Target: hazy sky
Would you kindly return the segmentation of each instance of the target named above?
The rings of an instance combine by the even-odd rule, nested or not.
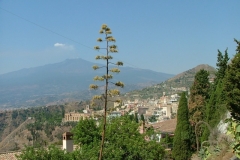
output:
[[[95,39],[102,36],[99,33],[100,28],[103,23],[107,24],[112,30],[119,52],[113,56],[116,60],[120,60],[124,62],[126,66],[148,69],[161,72],[177,74],[201,64],[208,64],[215,67],[217,56],[217,50],[219,49],[223,52],[227,48],[231,58],[235,53],[236,45],[233,38],[240,40],[240,21],[239,17],[240,13],[240,0],[234,0],[229,1],[223,0],[203,0],[199,1],[189,0],[123,0],[119,1],[115,0],[0,0],[0,74],[26,68],[64,61],[65,59],[80,58],[93,62],[96,62],[94,58],[99,53],[91,48],[98,44]]]

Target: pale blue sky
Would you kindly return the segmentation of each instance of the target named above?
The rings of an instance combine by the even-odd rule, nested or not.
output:
[[[126,66],[148,69],[161,72],[177,74],[201,64],[208,64],[215,67],[217,56],[217,48],[223,52],[228,47],[230,57],[234,56],[236,45],[233,38],[240,40],[240,21],[239,17],[240,13],[240,0],[234,0],[229,1],[223,0],[180,0],[182,1],[174,0],[123,0],[119,1],[113,0],[20,0],[0,0],[0,74],[6,73],[11,71],[53,63],[59,62],[69,58],[81,58],[95,63],[94,57],[99,53],[91,49],[97,44],[96,39],[101,36],[98,31],[104,22],[112,29],[113,35],[116,38],[119,51],[115,56],[115,60],[120,60],[124,62]]]

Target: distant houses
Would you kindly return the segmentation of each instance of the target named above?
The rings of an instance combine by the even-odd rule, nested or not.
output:
[[[107,117],[109,118],[113,118],[121,116],[127,113],[132,114],[138,117],[139,121],[142,114],[143,115],[147,127],[152,125],[156,130],[158,124],[162,126],[159,128],[161,132],[168,132],[168,130],[172,133],[175,129],[176,125],[176,121],[175,117],[177,112],[178,106],[179,95],[178,94],[174,94],[169,96],[166,96],[164,92],[162,96],[158,98],[160,99],[146,99],[148,100],[135,99],[131,101],[130,100],[126,100],[121,103],[114,103],[112,107],[112,110],[107,113]],[[64,117],[63,122],[72,122],[70,121],[76,122],[82,119],[90,118],[90,117],[94,118],[100,115],[100,116],[103,115],[103,110],[97,111],[97,112],[90,109],[87,105],[84,111],[83,109],[83,113],[75,112],[77,111],[65,113]],[[162,127],[163,123],[165,127],[170,127],[167,129]],[[184,91],[184,88],[180,88],[183,89]]]
[[[166,96],[164,93],[163,96],[158,99],[152,99],[144,100],[136,99],[132,101],[128,100],[124,101],[120,104],[121,103],[114,103],[112,108],[114,109],[112,111],[107,112],[108,117],[117,117],[123,115],[127,113],[132,114],[136,114],[140,117],[142,115],[143,115],[147,123],[149,119],[149,118],[153,116],[156,118],[156,122],[160,122],[166,120],[174,118],[177,112],[179,95],[178,94],[174,94],[170,96]],[[100,115],[103,114],[103,111],[98,111],[98,113],[93,111],[88,107],[90,106],[86,106],[86,109],[81,113],[75,111],[66,113],[64,117],[63,122],[78,121],[82,118],[83,119],[91,117],[96,117],[96,115]]]

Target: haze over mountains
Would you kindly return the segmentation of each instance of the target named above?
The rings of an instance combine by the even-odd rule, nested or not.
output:
[[[89,90],[88,88],[90,84],[95,83],[92,78],[97,75],[101,76],[101,75],[105,74],[105,70],[101,69],[94,71],[91,67],[96,63],[89,62],[82,59],[68,59],[64,61],[59,63],[45,65],[43,66],[25,69],[4,74],[0,75],[0,108],[12,108],[36,106],[42,105],[46,105],[57,102],[60,103],[69,101],[74,100],[85,100],[90,98],[95,93]],[[114,74],[114,79],[111,81],[121,81],[125,83],[125,87],[123,92],[127,92],[136,89],[140,89],[147,86],[162,82],[174,76],[173,74],[162,73],[144,69],[139,69],[128,67],[120,67],[121,72],[118,74]]]

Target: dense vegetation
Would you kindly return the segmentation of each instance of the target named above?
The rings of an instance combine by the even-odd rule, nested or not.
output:
[[[191,143],[192,137],[192,129],[189,121],[189,117],[188,104],[185,92],[183,92],[180,99],[178,108],[177,117],[177,124],[173,141],[173,147],[172,156],[173,156],[175,160],[187,160],[191,157],[192,151],[192,141]]]
[[[61,126],[62,120],[62,119],[64,116],[64,106],[62,105],[59,106],[53,109],[50,107],[51,108],[45,107],[41,107],[37,108],[34,114],[32,114],[32,118],[34,118],[34,123],[31,123],[27,125],[27,128],[30,132],[32,136],[33,137],[29,137],[29,140],[32,140],[34,146],[42,145],[46,146],[46,142],[42,139],[40,133],[38,132],[43,130],[47,136],[47,138],[48,136],[51,142],[53,139],[52,131],[54,131],[56,126]],[[57,135],[58,139],[61,140],[62,136],[62,134],[61,133]]]
[[[212,128],[216,127],[221,119],[222,119],[227,109],[225,103],[225,99],[226,95],[225,94],[225,90],[223,90],[223,86],[225,74],[227,67],[229,58],[228,57],[228,53],[226,49],[224,56],[221,51],[218,50],[217,63],[217,70],[215,80],[211,87],[209,100],[206,106],[206,111],[205,122],[207,122],[210,126]],[[206,141],[207,140],[209,135],[210,135],[210,131],[207,126],[205,126],[202,138],[202,141]]]
[[[135,159],[142,160],[148,159],[157,160],[162,160],[165,155],[164,148],[160,145],[154,140],[145,140],[153,132],[148,132],[144,134],[139,134],[139,123],[136,123],[134,119],[130,118],[132,117],[127,115],[109,120],[109,123],[106,128],[106,140],[105,147],[103,151],[103,159],[108,159],[131,160]],[[69,158],[72,159],[82,159],[87,160],[94,159],[98,159],[99,152],[101,139],[101,129],[102,123],[97,127],[95,119],[87,119],[85,120],[80,120],[78,124],[72,131],[75,136],[74,137],[75,143],[79,145],[80,148],[70,153],[64,154],[64,151],[51,146],[49,150],[45,150],[41,148],[35,152],[32,147],[26,148],[18,158],[22,160],[41,159],[52,159],[56,158],[65,159]]]
[[[226,73],[224,87],[224,89],[226,93],[226,105],[228,109],[231,114],[231,118],[228,120],[230,123],[229,132],[232,133],[233,136],[235,140],[233,144],[232,145],[234,151],[239,158],[240,158],[240,103],[239,105],[240,99],[240,51],[240,41],[238,41],[235,39],[236,44],[237,42],[236,54],[229,65],[227,70]]]
[[[238,132],[236,129],[237,124],[235,114],[237,113],[236,110],[232,110],[233,104],[237,104],[234,101],[238,94],[234,91],[239,90],[238,82],[237,77],[240,66],[238,65],[239,61],[238,62],[239,50],[234,57],[228,65],[228,61],[229,59],[227,49],[226,49],[224,55],[218,50],[217,64],[217,68],[216,77],[214,82],[211,87],[209,100],[206,106],[205,121],[209,124],[209,128],[205,125],[204,131],[201,138],[202,143],[206,141],[209,142],[210,146],[201,148],[200,153],[203,157],[213,157],[221,153],[216,153],[216,151],[226,150],[230,148],[230,143],[232,143],[233,150],[234,150],[237,156],[239,156],[238,147],[237,147],[239,143],[237,138]],[[226,111],[231,113],[232,117],[226,121],[229,121],[229,132],[235,136],[235,141],[232,142],[228,140],[226,135],[222,135],[217,129],[218,125],[221,120],[226,118]],[[235,40],[238,44],[237,48],[239,48],[239,44],[237,40]],[[216,141],[220,141],[219,144],[216,145]],[[221,139],[221,137],[226,137],[225,139]],[[219,148],[214,150],[211,148]]]
[[[195,128],[199,122],[204,121],[206,116],[205,114],[206,110],[206,105],[209,98],[210,85],[208,75],[209,77],[209,75],[208,71],[204,70],[200,70],[195,76],[194,82],[190,90],[190,94],[188,106],[189,110],[189,116],[190,122],[192,126],[192,130],[195,130],[196,134],[195,136],[201,137],[204,129],[202,126]],[[191,145],[195,146],[194,145],[199,142],[195,142]]]
[[[201,70],[197,72],[190,90],[190,94],[188,99],[189,121],[192,127],[189,131],[194,130],[193,137],[196,137],[196,140],[191,141],[192,137],[180,143],[183,133],[187,129],[183,127],[179,127],[179,125],[185,122],[188,118],[181,115],[182,111],[181,108],[183,104],[182,99],[180,100],[177,118],[178,121],[173,144],[173,157],[176,159],[188,159],[189,157],[182,158],[181,156],[188,156],[188,152],[192,149],[197,151],[201,159],[216,159],[217,156],[223,157],[226,152],[230,149],[230,142],[236,155],[240,158],[239,132],[240,134],[240,107],[239,103],[240,99],[240,87],[239,83],[240,79],[240,42],[236,40],[237,45],[236,54],[229,64],[229,59],[227,49],[223,55],[221,51],[218,51],[217,60],[217,70],[214,81],[213,83],[209,83],[209,72],[205,70]],[[234,137],[233,142],[231,142],[231,136],[224,133],[217,128],[221,120],[225,119],[227,111],[231,114],[230,118],[225,121],[229,124],[228,132]],[[183,147],[190,146],[185,145],[188,140],[192,143],[192,148],[190,149],[183,149],[183,155],[179,151],[179,146]]]
[[[73,122],[62,123],[62,119],[64,116],[65,112],[73,111],[75,110],[81,112],[87,104],[83,102],[73,102],[71,103],[67,103],[62,105],[58,105],[35,107],[10,111],[5,111],[0,113],[0,134],[1,140],[0,147],[0,151],[5,151],[16,150],[24,148],[24,144],[27,145],[34,145],[35,147],[41,145],[47,145],[55,143],[60,145],[62,142],[62,136],[63,132],[68,131],[77,124]],[[20,141],[14,142],[14,138],[20,137],[24,136]],[[12,139],[9,143],[7,139]]]

